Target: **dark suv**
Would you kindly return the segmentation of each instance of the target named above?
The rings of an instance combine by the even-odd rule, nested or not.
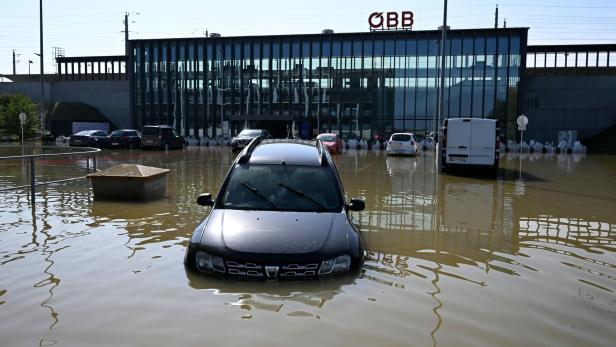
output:
[[[141,135],[141,148],[144,149],[152,148],[157,149],[182,149],[185,145],[185,141],[183,137],[177,134],[176,130],[172,127],[167,125],[147,125],[142,128]]]
[[[138,131],[134,129],[120,129],[112,132],[109,136],[109,147],[130,148],[138,148],[141,143],[141,139]]]
[[[364,256],[362,242],[358,231],[349,218],[349,211],[361,211],[365,206],[363,200],[353,199],[347,205],[344,200],[344,193],[339,175],[328,151],[320,141],[280,140],[263,140],[257,137],[237,157],[225,179],[214,202],[210,193],[199,195],[198,204],[212,207],[210,214],[194,231],[187,247],[184,263],[188,269],[204,273],[219,274],[234,277],[258,279],[301,279],[346,273],[361,266]]]
[[[265,139],[271,139],[272,137],[269,131],[260,129],[243,129],[236,137],[232,138],[231,144],[232,148],[232,152],[239,152],[245,147],[254,139],[258,137],[261,137]]]

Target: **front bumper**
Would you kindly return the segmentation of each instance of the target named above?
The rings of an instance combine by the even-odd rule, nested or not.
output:
[[[239,261],[224,259],[222,257],[211,255],[199,250],[190,255],[187,250],[187,255],[185,259],[185,265],[190,269],[205,274],[222,276],[239,279],[262,280],[296,280],[313,279],[349,273],[351,269],[352,259],[349,255],[343,255],[319,261],[310,261],[306,263],[275,263],[269,264],[254,262]]]

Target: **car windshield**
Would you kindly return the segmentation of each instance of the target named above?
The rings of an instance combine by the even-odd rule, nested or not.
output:
[[[405,134],[394,134],[391,139],[393,141],[398,141],[407,142],[411,140],[411,135]]]
[[[322,136],[318,138],[323,142],[336,142],[336,137],[334,136]]]
[[[110,135],[111,136],[122,136],[124,132],[121,130],[115,130],[117,131],[113,131]]]
[[[238,137],[257,137],[257,136],[261,135],[261,130],[252,130],[244,129],[246,130],[242,130],[238,135]]]
[[[144,127],[142,132],[144,136],[145,135],[158,135],[159,129],[156,127]]]
[[[221,198],[220,207],[230,209],[303,211],[308,212],[339,212],[342,208],[342,199],[330,169],[326,167],[314,166],[266,165],[259,165],[237,164],[234,168],[225,190],[220,194]]]

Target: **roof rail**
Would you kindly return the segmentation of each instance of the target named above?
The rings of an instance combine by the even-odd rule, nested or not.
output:
[[[244,150],[240,156],[239,160],[237,161],[242,164],[243,164],[248,162],[256,146],[261,143],[264,138],[263,136],[256,136],[258,137],[254,138]]]

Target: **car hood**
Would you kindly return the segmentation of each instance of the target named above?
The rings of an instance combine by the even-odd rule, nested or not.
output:
[[[276,254],[302,254],[339,249],[346,249],[349,245],[349,231],[347,218],[344,213],[289,212],[271,211],[252,211],[221,209],[214,209],[210,215],[201,240],[201,244],[210,247],[216,248],[220,251],[229,251],[245,253]]]

